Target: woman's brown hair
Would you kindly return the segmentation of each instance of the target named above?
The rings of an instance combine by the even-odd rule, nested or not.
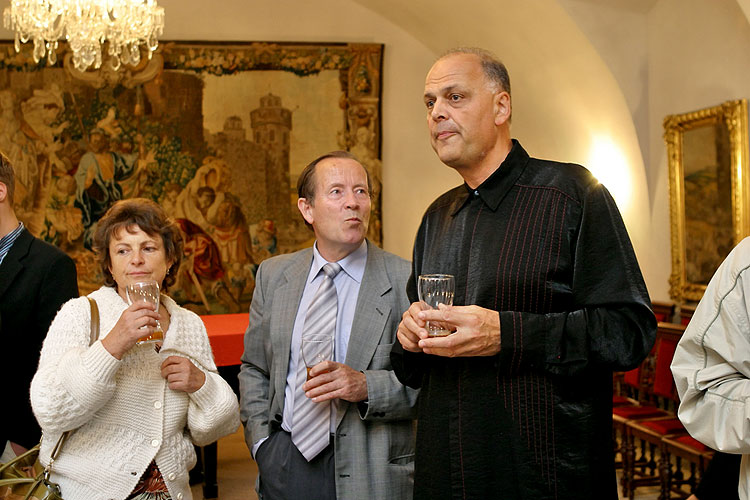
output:
[[[161,286],[166,289],[175,283],[177,273],[183,254],[183,239],[178,226],[164,211],[158,204],[151,200],[143,198],[133,198],[116,202],[99,221],[93,239],[93,247],[104,278],[105,285],[115,287],[116,283],[110,271],[111,263],[109,248],[112,237],[122,229],[131,232],[134,225],[150,236],[161,236],[166,259],[172,263]]]

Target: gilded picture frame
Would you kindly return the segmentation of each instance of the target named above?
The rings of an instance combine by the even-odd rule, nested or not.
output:
[[[185,255],[174,286],[167,292],[180,304],[200,314],[247,312],[251,300],[257,268],[264,259],[310,246],[315,236],[305,225],[297,208],[296,178],[308,162],[331,150],[347,150],[355,154],[370,172],[372,208],[368,236],[376,245],[381,245],[381,102],[383,45],[375,43],[331,43],[162,41],[152,58],[143,57],[139,65],[114,69],[106,59],[100,68],[81,72],[73,67],[67,44],[60,44],[55,64],[34,63],[31,44],[23,44],[18,54],[12,41],[0,41],[0,148],[11,160],[16,171],[16,213],[33,234],[65,250],[76,262],[81,294],[101,287],[103,277],[92,250],[96,223],[117,199],[143,197],[157,201],[178,224],[185,240]]]
[[[750,200],[748,170],[748,132],[747,101],[743,99],[724,102],[720,105],[683,114],[668,115],[663,122],[669,170],[671,250],[672,269],[669,282],[671,298],[678,304],[700,301],[710,278],[732,248],[750,233]]]

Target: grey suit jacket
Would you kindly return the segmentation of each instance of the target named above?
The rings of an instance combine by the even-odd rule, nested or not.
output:
[[[337,499],[388,499],[412,499],[415,410],[417,391],[403,386],[394,375],[390,363],[390,352],[402,314],[410,305],[404,288],[410,272],[409,262],[376,247],[368,241],[368,253],[366,267],[360,288],[345,364],[366,374],[368,389],[368,405],[339,401],[336,432],[334,439]],[[312,260],[312,248],[291,254],[283,255],[263,261],[257,272],[255,291],[250,309],[249,326],[245,336],[240,378],[240,410],[248,447],[281,427],[292,331],[298,308]]]

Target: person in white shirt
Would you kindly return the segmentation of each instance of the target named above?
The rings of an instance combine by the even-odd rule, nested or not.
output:
[[[676,349],[671,366],[680,399],[678,415],[691,436],[714,450],[741,455],[737,488],[740,500],[750,500],[750,426],[747,418],[750,413],[750,306],[750,238],[745,238],[732,250],[711,279]],[[736,482],[737,476],[730,474]]]

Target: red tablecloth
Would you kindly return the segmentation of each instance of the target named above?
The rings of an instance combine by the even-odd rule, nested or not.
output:
[[[215,360],[216,366],[224,366],[239,365],[241,356],[244,348],[244,335],[249,322],[249,313],[240,313],[238,314],[228,314],[208,315],[200,316],[206,327],[213,352]]]

